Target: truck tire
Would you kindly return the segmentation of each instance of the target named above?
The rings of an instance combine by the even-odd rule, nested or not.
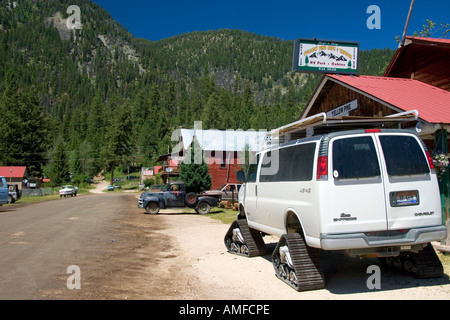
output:
[[[200,214],[207,214],[211,211],[210,210],[211,207],[209,203],[205,201],[201,201],[198,205],[196,211]]]
[[[156,214],[160,211],[160,207],[158,203],[153,201],[148,203],[145,209],[148,214]]]
[[[185,201],[187,205],[192,206],[196,204],[197,204],[198,198],[196,194],[192,192],[186,194]]]

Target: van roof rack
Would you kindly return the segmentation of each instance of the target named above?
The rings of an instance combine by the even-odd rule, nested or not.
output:
[[[267,132],[264,138],[265,142],[269,144],[273,140],[279,140],[279,144],[286,142],[316,135],[345,130],[353,129],[392,128],[401,128],[401,124],[418,120],[419,114],[417,110],[412,110],[382,117],[341,116],[336,118],[329,117],[323,112],[294,122],[280,127]]]

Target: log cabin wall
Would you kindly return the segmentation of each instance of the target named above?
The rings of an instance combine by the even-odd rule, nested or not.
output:
[[[358,108],[349,113],[350,116],[358,116],[381,117],[396,113],[396,111],[387,107],[379,102],[346,87],[338,84],[332,81],[327,81],[322,91],[309,111],[307,116],[308,116],[323,112],[327,112],[334,109],[355,99],[358,101]]]

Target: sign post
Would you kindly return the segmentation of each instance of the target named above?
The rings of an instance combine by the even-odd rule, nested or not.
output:
[[[293,67],[293,72],[318,73],[358,74],[358,62],[359,42],[349,42],[325,40],[307,39],[299,38],[295,40],[294,48]]]

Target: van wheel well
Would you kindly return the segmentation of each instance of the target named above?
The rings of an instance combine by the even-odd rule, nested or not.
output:
[[[246,216],[244,208],[242,205],[239,205],[239,213],[238,218],[241,219],[246,219]]]
[[[287,233],[298,233],[302,235],[303,237],[303,232],[302,227],[299,220],[297,216],[294,212],[291,211],[287,213],[286,220],[286,227]]]

